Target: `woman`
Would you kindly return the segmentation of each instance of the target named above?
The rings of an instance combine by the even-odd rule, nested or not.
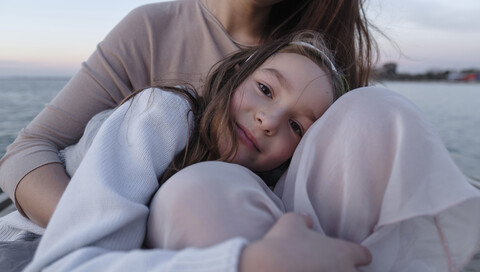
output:
[[[240,166],[254,175],[253,171],[267,171],[278,167],[289,160],[300,140],[310,127],[343,92],[341,76],[337,71],[319,37],[310,33],[298,35],[274,41],[254,49],[240,51],[221,62],[208,78],[204,96],[198,101],[189,96],[189,92],[181,88],[152,88],[141,91],[113,111],[101,112],[89,122],[85,134],[77,145],[69,147],[64,151],[67,168],[73,177],[50,222],[33,262],[27,267],[27,271],[48,270],[130,271],[174,271],[178,269],[192,271],[264,271],[326,269],[353,270],[354,266],[367,263],[369,259],[368,251],[352,244],[320,238],[319,233],[307,232],[301,218],[286,216],[286,220],[296,220],[295,231],[307,236],[294,242],[289,240],[299,237],[297,233],[287,233],[275,236],[288,237],[289,245],[275,243],[262,240],[277,218],[281,217],[282,204],[270,203],[271,212],[267,212],[274,220],[260,226],[256,225],[257,220],[246,220],[246,227],[227,228],[228,233],[198,229],[196,233],[175,232],[183,225],[171,226],[172,232],[162,236],[158,227],[152,225],[145,241],[152,250],[139,250],[143,243],[147,220],[149,213],[148,205],[152,195],[158,188],[158,177],[166,178],[179,169],[203,161],[224,161],[230,165]],[[223,182],[224,194],[237,193],[236,185],[241,185],[266,197],[278,200],[262,180],[251,183],[238,182],[234,184]],[[301,245],[297,249],[305,251],[305,244],[312,250],[322,250],[312,258],[280,256],[293,249],[295,244]],[[158,237],[172,242],[180,235],[183,242],[174,242],[176,246],[157,244]],[[75,156],[86,150],[85,157],[76,170]],[[326,259],[346,254],[341,247],[353,250],[353,255],[338,259]],[[250,201],[237,196],[237,206],[250,206]],[[180,218],[188,214],[172,207],[171,212]],[[199,210],[198,217],[203,219],[213,208]],[[172,249],[183,250],[170,257]],[[196,196],[204,195],[205,191],[197,190]],[[95,137],[96,126],[99,121],[101,125]],[[172,183],[169,178],[162,187]],[[196,129],[189,133],[192,124]],[[150,238],[152,233],[156,234],[154,240]],[[198,250],[197,254],[186,253]],[[206,182],[204,189],[210,190]],[[178,194],[169,189],[173,196]],[[91,146],[87,143],[93,138]]]
[[[173,176],[159,189],[152,202],[148,222],[146,216],[149,211],[145,205],[157,187],[156,176],[152,177],[151,165],[156,165],[160,157],[168,156],[187,137],[185,132],[167,143],[163,142],[166,128],[181,128],[186,121],[185,109],[173,101],[154,107],[160,94],[151,95],[142,93],[138,100],[144,107],[133,104],[123,105],[108,118],[67,189],[49,226],[30,269],[34,271],[47,267],[53,270],[139,269],[143,271],[154,270],[182,269],[190,271],[205,270],[296,271],[351,271],[357,265],[367,264],[366,252],[359,251],[352,256],[338,256],[343,250],[317,239],[307,241],[313,233],[298,240],[298,233],[290,233],[294,238],[291,245],[283,246],[268,241],[275,222],[286,211],[310,213],[313,227],[317,232],[363,244],[372,251],[373,262],[362,271],[458,271],[475,251],[480,240],[480,216],[477,211],[480,206],[480,192],[471,187],[453,163],[443,145],[417,108],[398,94],[376,88],[365,88],[352,91],[338,100],[311,127],[302,114],[318,116],[324,106],[325,99],[313,96],[325,90],[325,76],[316,68],[287,57],[294,50],[289,48],[293,43],[307,49],[309,44],[294,42],[280,51],[267,47],[239,54],[230,61],[228,71],[215,73],[208,85],[230,91],[205,96],[214,110],[212,116],[205,115],[199,123],[206,140],[220,149],[231,138],[219,116],[227,116],[235,121],[232,130],[238,126],[247,128],[238,130],[238,149],[234,156],[220,155],[229,163],[208,161],[191,165]],[[292,146],[286,142],[268,145],[283,136],[303,137],[287,171],[275,189],[275,195],[252,170],[269,170],[273,162],[281,163],[291,156]],[[136,251],[143,242],[146,222],[146,245],[163,251],[148,250]],[[167,250],[182,250],[172,258],[165,257]],[[314,241],[310,251],[296,247]],[[136,119],[124,109],[142,114]],[[195,251],[192,247],[204,248],[191,255],[184,253]],[[231,103],[231,113],[225,114],[228,108],[224,103]],[[172,120],[166,124],[154,125],[161,120]],[[263,162],[260,157],[276,154]],[[247,263],[253,260],[261,261],[253,266]],[[161,112],[144,110],[150,106]],[[325,265],[330,262],[344,267]],[[184,161],[184,154],[180,154],[179,161]],[[313,259],[320,260],[315,264],[309,263]],[[290,259],[304,260],[300,264]],[[257,68],[253,73],[244,70]]]

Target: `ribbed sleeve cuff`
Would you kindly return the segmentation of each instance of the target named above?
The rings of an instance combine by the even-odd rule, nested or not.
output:
[[[43,235],[44,229],[36,225],[32,222],[25,218],[16,211],[0,218],[0,241],[5,241],[30,240],[33,238]]]

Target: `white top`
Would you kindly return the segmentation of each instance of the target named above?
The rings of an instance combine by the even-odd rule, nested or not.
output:
[[[148,205],[151,197],[159,187],[158,178],[164,171],[176,154],[183,149],[187,140],[188,131],[192,128],[190,108],[188,102],[179,95],[157,89],[148,89],[119,107],[107,118],[99,130],[84,158],[73,176],[52,217],[32,262],[25,271],[112,271],[212,271],[236,271],[241,250],[246,243],[246,239],[236,238],[210,248],[202,249],[187,249],[176,252],[157,249],[142,249],[149,210]]]

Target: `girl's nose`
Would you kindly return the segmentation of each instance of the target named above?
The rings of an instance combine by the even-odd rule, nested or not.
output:
[[[258,112],[255,117],[257,124],[264,133],[269,136],[272,136],[277,132],[280,121],[280,116],[276,114],[266,114],[263,112]]]

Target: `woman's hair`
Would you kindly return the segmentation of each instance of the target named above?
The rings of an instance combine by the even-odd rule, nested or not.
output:
[[[243,81],[248,77],[272,55],[283,52],[294,53],[307,57],[323,69],[330,78],[333,89],[335,100],[347,91],[343,76],[335,67],[332,55],[326,46],[320,34],[312,31],[305,31],[290,35],[256,47],[239,51],[227,57],[216,64],[208,74],[204,88],[204,95],[195,101],[191,101],[195,118],[194,132],[190,137],[188,145],[181,153],[177,155],[163,175],[160,181],[162,183],[175,173],[185,167],[198,162],[212,160],[225,161],[236,153],[237,146],[233,146],[224,154],[220,154],[218,146],[221,137],[230,137],[233,143],[237,143],[235,130],[230,111],[230,103],[234,93]],[[176,92],[185,93],[185,89],[177,88],[167,88]]]
[[[369,23],[366,17],[363,0],[320,0],[316,1],[308,0],[284,0],[274,5],[269,18],[268,27],[266,32],[268,36],[263,39],[266,41],[275,39],[296,31],[310,30],[318,32],[322,34],[326,45],[331,51],[335,53],[335,60],[337,64],[343,71],[349,85],[352,89],[368,85],[371,70],[376,61],[377,49],[375,41],[371,35],[370,28],[377,29]]]

